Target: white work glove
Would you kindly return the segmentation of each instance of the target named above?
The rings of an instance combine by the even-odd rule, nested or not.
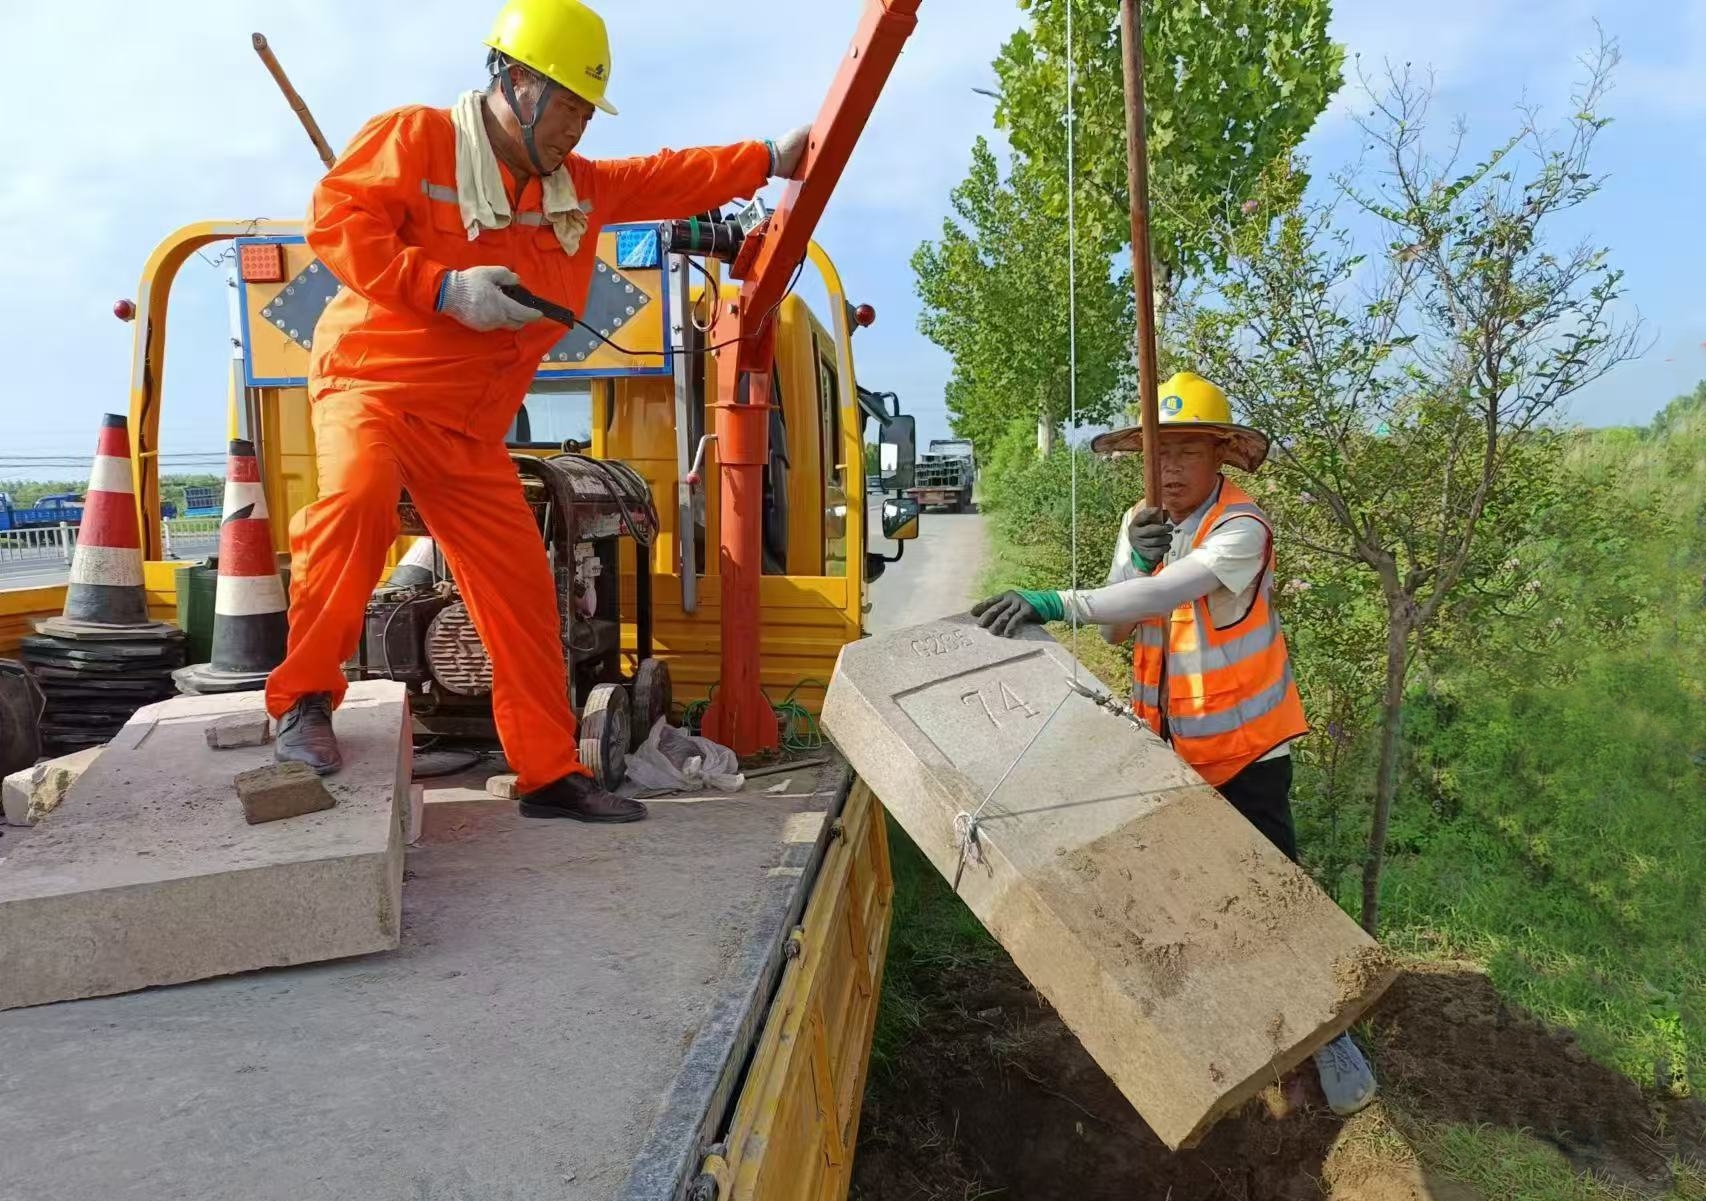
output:
[[[476,331],[515,330],[543,317],[539,311],[513,300],[500,291],[500,286],[520,283],[518,276],[508,268],[497,266],[481,266],[466,270],[449,272],[441,292],[438,309]]]
[[[796,179],[811,132],[811,125],[802,125],[775,140],[768,140],[766,144],[771,154],[770,177]]]

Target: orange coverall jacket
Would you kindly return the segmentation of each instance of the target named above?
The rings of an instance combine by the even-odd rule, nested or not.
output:
[[[503,441],[543,356],[564,330],[544,318],[518,331],[476,332],[434,309],[446,271],[484,265],[509,266],[528,290],[579,312],[586,301],[602,224],[689,216],[759,189],[766,182],[771,154],[761,141],[611,161],[567,160],[579,198],[590,206],[589,227],[574,255],[566,255],[550,225],[517,223],[515,215],[541,211],[541,185],[532,177],[513,204],[513,225],[467,237],[455,198],[455,136],[449,111],[412,106],[377,117],[365,126],[315,189],[305,241],[344,286],[316,324],[309,370],[320,494],[292,520],[293,573],[287,657],[267,681],[267,706],[277,718],[305,694],[326,693],[339,702],[347,689],[342,667],[360,640],[366,604],[399,530],[398,495],[406,487],[447,559],[493,664],[492,710],[501,742],[525,793],[587,768],[579,762],[553,580],[537,528]],[[500,164],[511,195],[516,181]]]
[[[589,209],[589,228],[574,256],[565,254],[550,224],[517,224],[469,239],[456,205],[455,135],[449,111],[414,105],[383,114],[366,124],[314,191],[305,241],[345,287],[324,310],[315,331],[309,370],[312,399],[336,391],[356,391],[391,402],[428,421],[485,440],[500,440],[510,425],[545,354],[565,330],[544,318],[519,331],[476,332],[434,309],[445,272],[485,265],[509,266],[529,291],[581,313],[586,303],[601,225],[689,216],[759,190],[767,181],[771,155],[763,141],[598,161],[571,155],[566,161],[578,196]],[[512,213],[541,210],[541,184],[531,177]],[[515,196],[513,175],[500,163],[508,194]]]

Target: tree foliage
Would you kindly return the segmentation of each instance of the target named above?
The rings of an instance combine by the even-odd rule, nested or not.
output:
[[[997,117],[1012,145],[1006,171],[984,138],[976,143],[969,175],[952,195],[953,214],[939,240],[922,245],[912,260],[923,308],[919,327],[954,359],[946,397],[954,428],[987,459],[1018,417],[1050,434],[1069,417],[1069,315],[1066,66],[1062,0],[1031,0],[1028,24],[1006,44],[994,65],[1001,83]],[[1221,257],[1220,243],[1209,236],[1213,214],[1235,221],[1266,164],[1299,142],[1340,83],[1341,50],[1326,37],[1326,0],[1234,0],[1205,9],[1195,0],[1148,3],[1146,35],[1154,248],[1166,284]],[[1075,10],[1076,188],[1075,201],[1077,404],[1083,423],[1102,422],[1127,409],[1135,392],[1132,278],[1109,267],[1129,236],[1117,0],[1082,0]]]
[[[1145,84],[1152,249],[1162,285],[1222,261],[1223,246],[1211,233],[1218,220],[1240,219],[1242,206],[1265,167],[1297,146],[1342,83],[1343,48],[1328,38],[1329,0],[1223,0],[1209,7],[1198,0],[1150,0],[1144,7]],[[1078,219],[1109,256],[1130,244],[1124,97],[1118,0],[1079,0],[1073,5]],[[1050,167],[1047,197],[1062,211],[1067,150],[1065,0],[1028,0],[1030,23],[1007,42],[995,63],[1002,90],[997,116],[1023,162]]]
[[[974,441],[977,455],[984,462],[1015,417],[1059,426],[1069,414],[1067,223],[1048,208],[1041,186],[1041,175],[1012,160],[1008,179],[1000,174],[997,158],[983,137],[976,142],[969,176],[951,194],[955,219],[945,221],[940,242],[921,245],[912,261],[922,302],[920,329],[954,358],[946,398],[955,432]],[[1096,278],[1076,289],[1078,406],[1085,420],[1103,420],[1117,409],[1122,383],[1131,376],[1125,343],[1131,291]],[[1077,251],[1081,263],[1099,264],[1096,242],[1082,229]]]
[[[1563,249],[1550,236],[1559,219],[1594,195],[1600,183],[1587,166],[1596,135],[1607,123],[1595,114],[1616,55],[1604,45],[1559,139],[1528,114],[1521,130],[1470,167],[1460,165],[1460,130],[1442,161],[1425,148],[1429,93],[1402,70],[1386,77],[1363,128],[1382,156],[1376,168],[1343,174],[1335,200],[1291,205],[1218,230],[1228,267],[1210,279],[1195,309],[1180,320],[1182,341],[1276,441],[1274,472],[1287,494],[1300,497],[1281,528],[1318,565],[1352,565],[1369,574],[1386,614],[1382,732],[1374,817],[1365,865],[1364,921],[1375,930],[1381,866],[1401,744],[1401,705],[1410,663],[1446,607],[1525,602],[1533,566],[1514,552],[1560,502],[1561,452],[1549,423],[1569,396],[1636,352],[1639,331],[1612,318],[1621,278],[1601,246],[1587,242]],[[1380,230],[1381,256],[1369,260],[1340,222],[1347,206]]]

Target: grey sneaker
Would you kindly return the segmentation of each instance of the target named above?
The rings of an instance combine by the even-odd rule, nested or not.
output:
[[[1345,1032],[1313,1055],[1323,1091],[1332,1110],[1340,1116],[1351,1116],[1368,1106],[1377,1096],[1377,1084],[1367,1061],[1349,1035]]]
[[[304,695],[278,722],[275,737],[275,759],[281,762],[302,762],[320,775],[332,774],[340,769],[342,761],[332,722],[332,703],[329,693]]]

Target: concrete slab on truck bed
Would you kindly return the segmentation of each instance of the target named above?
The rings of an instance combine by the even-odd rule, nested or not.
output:
[[[789,930],[796,923],[849,784],[848,767],[833,754],[829,764],[761,778],[733,798],[652,801],[649,820],[616,828],[518,818],[514,803],[485,796],[483,775],[427,781],[421,841],[407,851],[402,946],[387,954],[0,1014],[0,1127],[9,1134],[0,1197],[58,1201],[233,1197],[298,1201],[518,1201],[666,1197],[694,1171],[724,1112],[777,979]],[[782,796],[763,791],[789,780]]]
[[[846,645],[827,694],[822,724],[873,792],[947,879],[954,879],[960,851],[955,822],[993,796],[978,824],[983,861],[964,868],[959,893],[1162,1140],[1173,1147],[1192,1145],[1215,1120],[1303,1059],[1373,1004],[1394,975],[1378,948],[1341,910],[1149,730],[1069,689],[1074,659],[1041,629],[1015,640],[998,639],[962,615]],[[1078,679],[1103,692],[1087,671]]]
[[[408,702],[402,685],[375,681],[353,687],[336,720],[348,766],[328,782],[333,808],[263,826],[248,825],[233,784],[235,774],[273,762],[271,747],[211,750],[203,734],[210,721],[262,708],[259,692],[175,698],[140,708],[71,787],[66,799],[29,838],[0,862],[0,1009],[115,993],[271,967],[370,953],[397,945],[403,852],[402,818],[410,765]]]

